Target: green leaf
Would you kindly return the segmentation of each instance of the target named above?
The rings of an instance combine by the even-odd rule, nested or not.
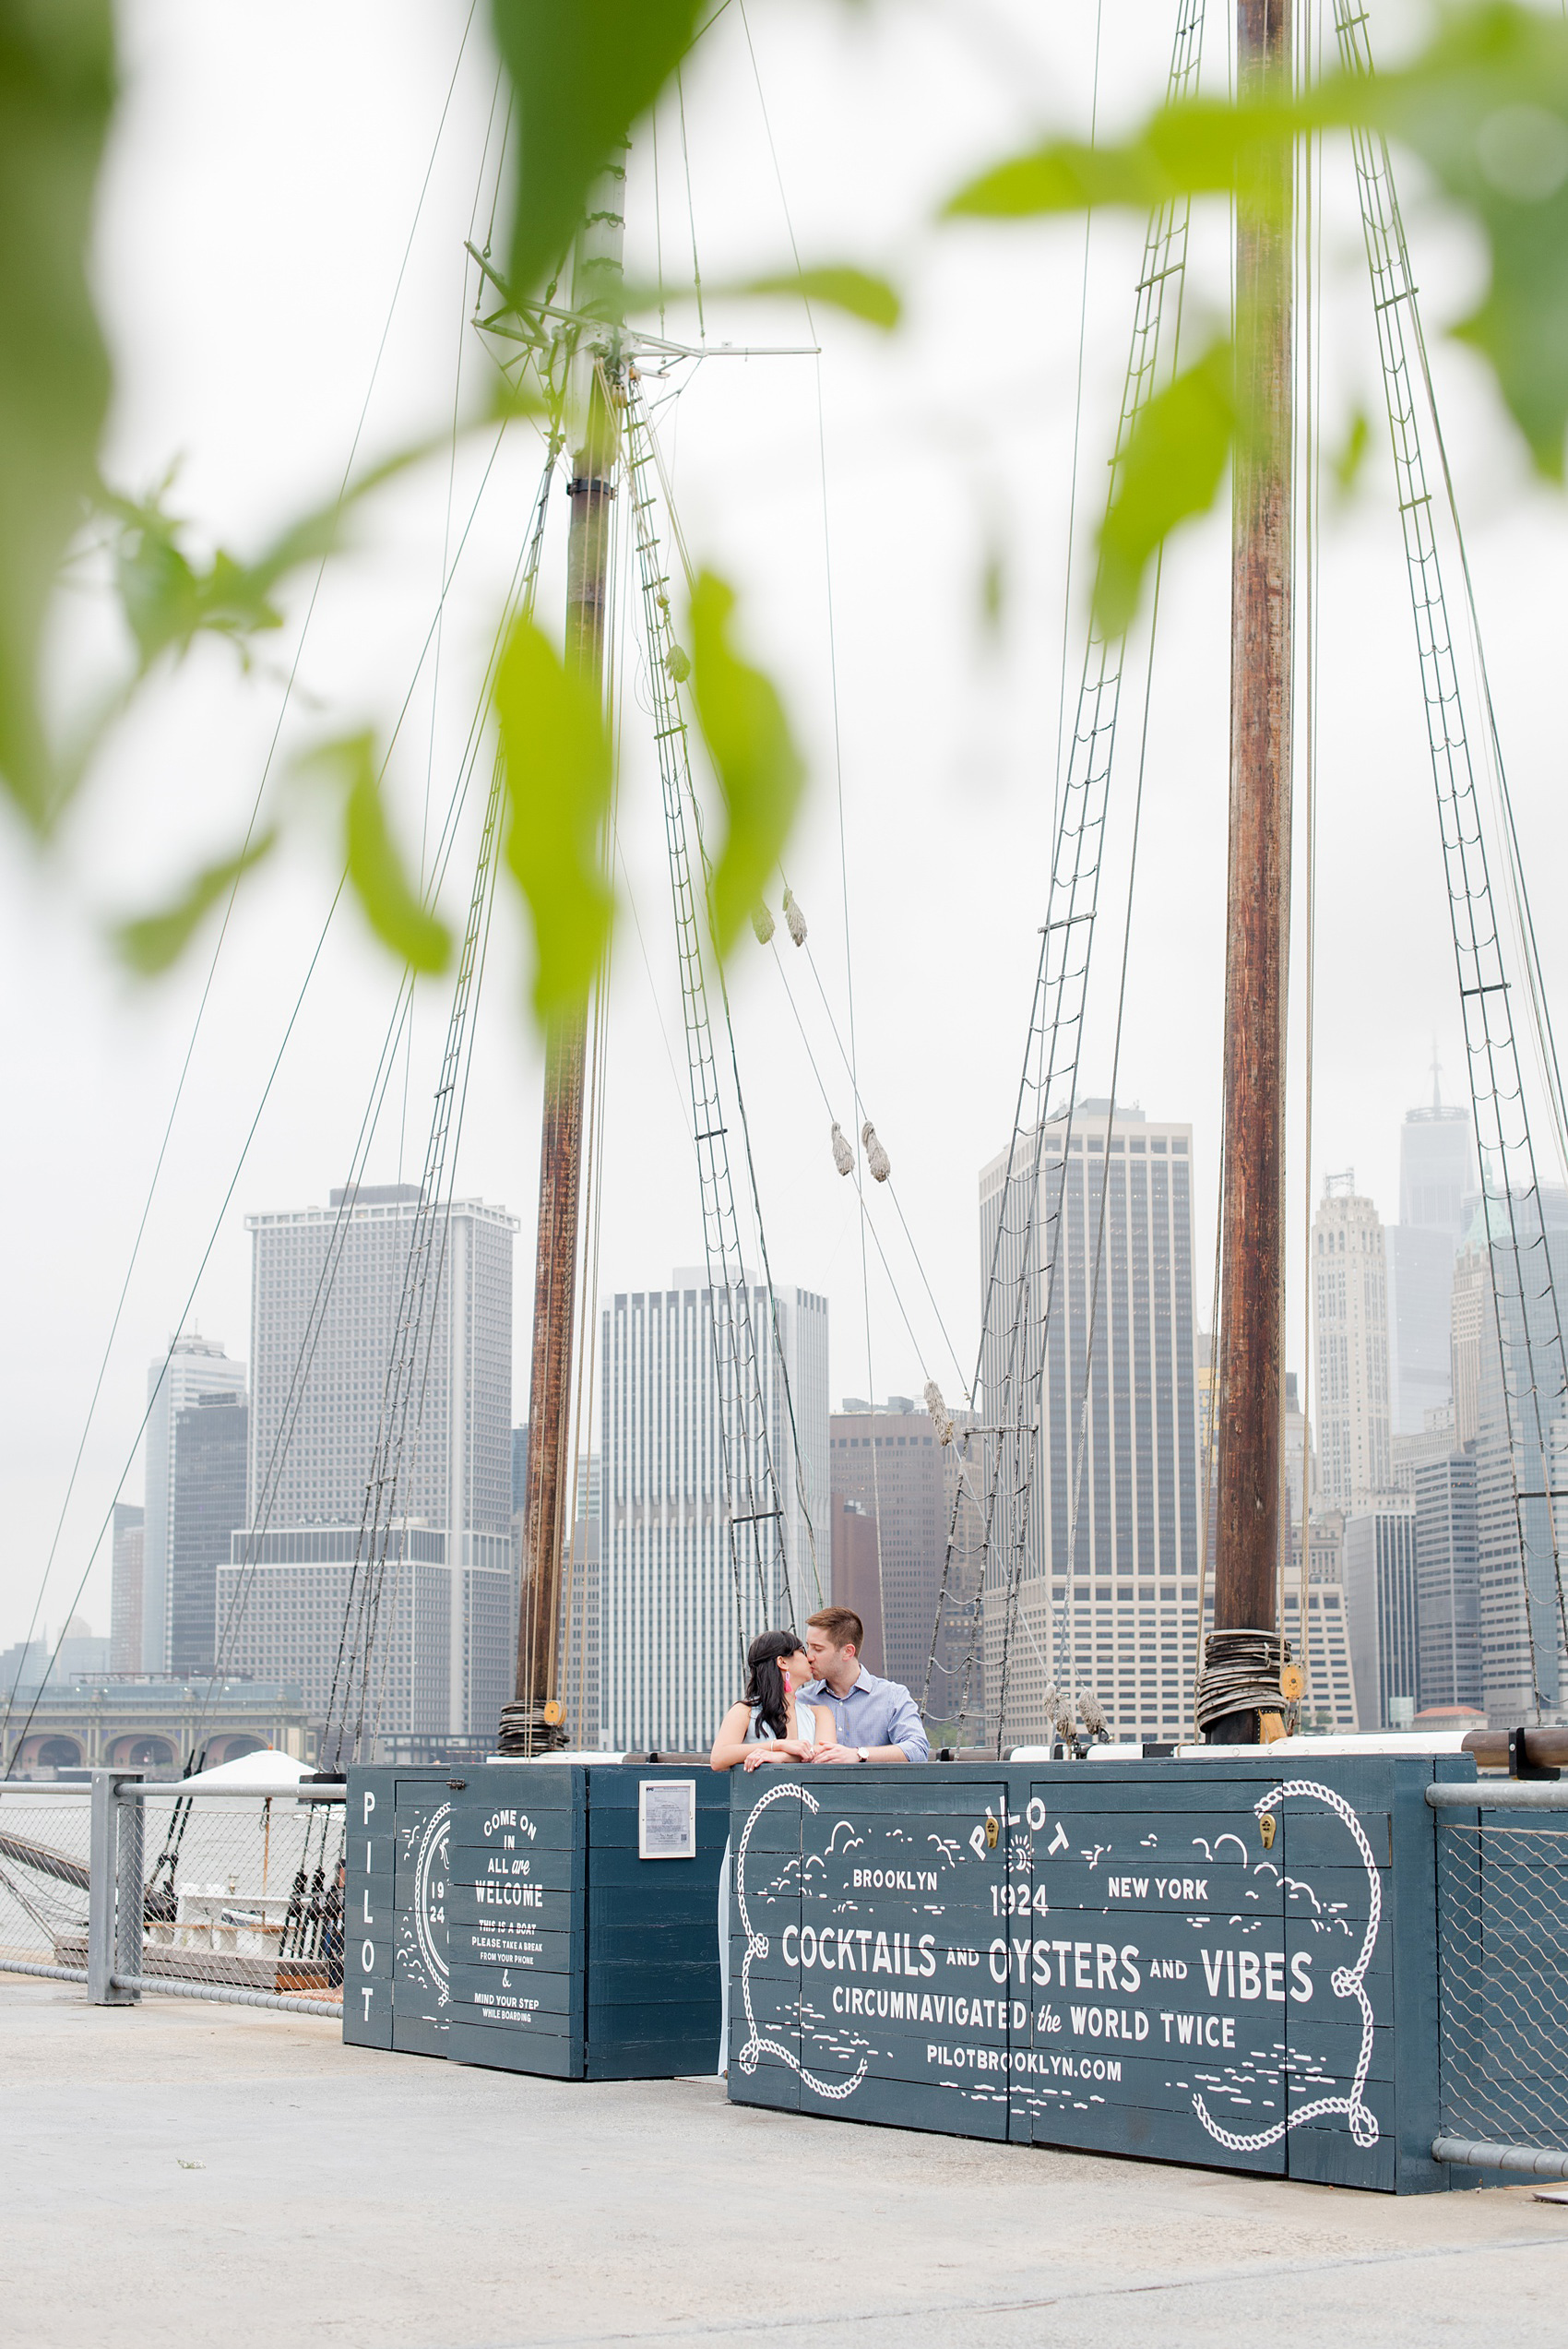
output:
[[[87,267],[95,185],[115,89],[112,12],[107,0],[6,0],[0,42],[0,318],[4,319],[5,360],[0,374],[0,781],[31,825],[42,831],[58,811],[62,788],[53,772],[38,703],[38,662],[44,616],[64,554],[83,517],[109,396],[111,370],[89,292]]]
[[[1182,520],[1207,510],[1219,492],[1236,430],[1232,347],[1227,340],[1214,340],[1194,364],[1173,378],[1139,413],[1114,480],[1111,500],[1100,535],[1094,603],[1094,623],[1107,640],[1123,635],[1135,614],[1147,566],[1170,532]]]
[[[993,640],[1001,636],[1005,615],[1008,580],[1005,555],[1000,544],[993,541],[984,550],[979,585],[980,615],[984,634]]]
[[[519,299],[533,293],[561,261],[583,215],[591,182],[625,138],[635,120],[648,108],[692,43],[699,0],[492,0],[492,17],[499,49],[513,86],[517,150],[510,255],[510,284]]]
[[[805,767],[793,741],[782,700],[771,681],[735,652],[729,632],[737,597],[726,581],[705,570],[694,585],[691,601],[693,688],[696,712],[719,780],[729,817],[726,840],[712,877],[712,919],[719,955],[726,954],[742,923],[758,901],[787,842],[804,784]]]
[[[1484,301],[1451,331],[1484,356],[1542,474],[1562,478],[1568,422],[1568,21],[1506,0],[1443,8],[1429,41],[1406,65],[1390,73],[1334,72],[1291,104],[1273,91],[1234,105],[1214,101],[1186,101],[1158,110],[1129,140],[1102,148],[1059,140],[997,166],[956,191],[944,215],[998,218],[1076,211],[1099,203],[1151,209],[1177,197],[1229,192],[1259,209],[1275,200],[1270,162],[1281,138],[1324,129],[1361,129],[1384,134],[1418,154],[1443,192],[1468,213],[1489,246],[1491,280]]]
[[[741,297],[796,296],[838,309],[886,332],[897,328],[903,312],[900,295],[886,280],[849,265],[825,265],[760,276],[729,286],[710,289],[709,300],[726,292]]]
[[[826,264],[798,270],[792,268],[734,280],[703,282],[703,298],[707,304],[722,300],[791,298],[834,307],[887,332],[898,327],[902,315],[902,297],[887,280],[850,265]],[[696,300],[695,283],[663,284],[627,282],[618,292],[621,313],[631,316]]]
[[[1078,212],[1098,206],[1130,206],[1145,212],[1182,196],[1268,190],[1271,149],[1299,126],[1294,113],[1270,96],[1238,105],[1212,100],[1186,100],[1158,111],[1135,136],[1120,145],[1089,146],[1074,140],[1056,140],[992,168],[956,190],[942,208],[942,217],[1003,219]]]
[[[452,941],[445,924],[426,907],[409,879],[387,821],[373,736],[367,732],[322,746],[300,762],[306,770],[315,769],[345,786],[344,841],[347,878],[374,933],[418,973],[439,973],[448,966]]]
[[[1562,479],[1568,419],[1568,24],[1521,6],[1489,5],[1446,10],[1428,48],[1402,70],[1360,82],[1326,84],[1317,105],[1334,120],[1353,119],[1355,109],[1419,155],[1448,196],[1468,210],[1487,240],[1491,278],[1485,299],[1450,331],[1485,356],[1541,473]]]
[[[229,857],[198,872],[172,904],[158,912],[116,924],[112,935],[120,956],[130,968],[147,978],[162,974],[179,960],[209,911],[232,893],[242,877],[269,854],[279,836],[272,828]]]
[[[598,697],[583,678],[568,671],[533,622],[520,618],[511,626],[493,688],[510,811],[505,855],[529,907],[537,943],[534,1004],[540,1019],[578,1010],[586,999],[610,936],[614,900],[604,872],[602,831],[611,799],[611,749]]]
[[[161,491],[139,501],[105,489],[99,492],[99,504],[118,526],[114,547],[116,582],[143,673],[170,648],[183,654],[199,630],[222,635],[243,646],[253,635],[279,627],[283,621],[271,598],[291,572],[333,554],[342,543],[347,521],[360,502],[373,491],[424,458],[435,444],[422,441],[397,452],[345,489],[341,495],[293,520],[251,562],[242,562],[220,548],[207,569],[197,570],[179,544],[184,522],[166,510]]]
[[[1346,500],[1352,495],[1370,448],[1370,423],[1365,412],[1358,407],[1350,419],[1344,442],[1340,448],[1328,454],[1329,468],[1338,496]]]

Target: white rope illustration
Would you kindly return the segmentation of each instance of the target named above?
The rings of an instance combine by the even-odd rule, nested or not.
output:
[[[451,1804],[444,1803],[427,1818],[420,1842],[413,1908],[417,1945],[427,1967],[441,2007],[446,2006],[450,1994],[450,1965],[434,1929],[434,1911],[444,1914],[447,1889],[447,1842]],[[432,1875],[438,1868],[440,1880],[433,1899]]]
[[[767,1937],[753,1929],[747,1909],[745,1878],[747,1850],[753,1829],[764,1811],[775,1801],[794,1795],[814,1815],[821,1808],[815,1798],[800,1784],[787,1782],[774,1785],[754,1806],[741,1838],[735,1863],[735,1888],[737,1905],[747,1943],[742,1965],[742,1990],[749,2037],[735,2057],[742,2070],[752,2075],[763,2052],[775,2057],[795,2071],[818,2096],[842,2102],[857,2089],[869,2068],[863,2055],[854,2076],[840,2081],[825,2081],[807,2070],[794,2053],[781,2043],[760,2034],[753,2009],[749,1974],[754,1957],[765,1958],[770,1950]]]
[[[1374,2013],[1363,1980],[1378,1934],[1381,1918],[1381,1883],[1373,1853],[1355,1809],[1335,1791],[1313,1781],[1288,1781],[1257,1802],[1253,1808],[1259,1817],[1291,1795],[1306,1796],[1325,1804],[1341,1818],[1356,1842],[1369,1882],[1369,1916],[1360,1953],[1353,1966],[1335,1969],[1330,1985],[1336,1997],[1356,1997],[1361,2011],[1361,2040],[1349,2096],[1323,2098],[1307,2105],[1264,2130],[1243,2134],[1228,2130],[1212,2118],[1200,2093],[1194,2096],[1194,2106],[1203,2126],[1217,2141],[1236,2152],[1253,2152],[1281,2140],[1288,2130],[1327,2116],[1347,2116],[1353,2140],[1364,2151],[1378,2141],[1380,2131],[1376,2118],[1362,2100],[1373,2047]]]

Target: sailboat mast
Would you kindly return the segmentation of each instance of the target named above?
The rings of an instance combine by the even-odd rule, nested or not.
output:
[[[1289,140],[1281,138],[1266,185],[1237,202],[1235,272],[1237,434],[1233,484],[1231,696],[1221,1270],[1218,1365],[1218,1486],[1214,1632],[1275,1634],[1281,1505],[1285,1199],[1284,1105],[1291,808],[1292,688],[1293,159]],[[1213,1743],[1255,1743],[1266,1700],[1253,1643],[1218,1639],[1210,1650],[1206,1735]],[[1237,0],[1239,90],[1243,98],[1289,85],[1292,56],[1290,0]],[[1241,1701],[1218,1710],[1227,1693]]]
[[[580,1199],[587,1029],[581,1009],[552,1018],[546,1034],[531,1360],[528,1461],[515,1701],[502,1710],[500,1750],[525,1755],[564,1745],[561,1709],[554,1697],[565,1510],[570,1486],[571,1395]],[[564,662],[600,695],[603,692],[611,513],[619,429],[604,397],[606,362],[612,362],[617,303],[610,302],[604,333],[587,332],[570,362],[569,394],[573,413],[564,640]],[[575,256],[572,307],[581,315],[615,292],[623,269],[625,166],[624,152],[595,181]]]

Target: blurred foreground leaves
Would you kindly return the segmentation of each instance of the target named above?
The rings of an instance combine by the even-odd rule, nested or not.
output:
[[[96,474],[98,447],[110,393],[110,365],[89,294],[87,268],[94,195],[116,84],[109,0],[0,0],[0,778],[29,825],[42,832],[53,816],[56,793],[39,703],[40,654],[46,612],[67,546],[79,528]]]
[[[1148,566],[1164,541],[1182,520],[1208,510],[1225,476],[1236,429],[1232,346],[1227,338],[1214,340],[1196,363],[1172,378],[1138,414],[1114,477],[1112,495],[1100,536],[1099,569],[1094,590],[1094,624],[1107,640],[1123,635],[1135,615]]]
[[[1059,139],[988,169],[955,193],[944,209],[947,219],[1018,220],[1111,205],[1146,211],[1185,198],[1225,194],[1255,212],[1273,201],[1280,143],[1335,129],[1387,137],[1417,156],[1437,188],[1471,218],[1484,239],[1491,271],[1484,300],[1448,330],[1484,357],[1540,475],[1562,480],[1568,420],[1568,21],[1503,0],[1440,9],[1427,42],[1408,64],[1385,74],[1337,69],[1292,101],[1268,89],[1235,103],[1193,99],[1159,107],[1128,140],[1098,148]],[[1095,616],[1113,633],[1130,621],[1149,558],[1174,525],[1218,496],[1237,424],[1237,403],[1216,374],[1222,346],[1217,343],[1147,409],[1124,454],[1101,543]],[[1353,432],[1345,476],[1348,484],[1365,447]],[[1216,426],[1226,409],[1230,420],[1222,446]]]
[[[793,741],[782,699],[770,679],[739,655],[730,635],[737,598],[728,582],[705,570],[694,584],[691,600],[693,691],[698,720],[718,777],[728,817],[727,835],[711,876],[711,910],[714,936],[720,955],[726,954],[782,854],[803,789],[805,768]]]
[[[130,969],[145,978],[160,975],[178,961],[209,912],[232,896],[242,877],[269,854],[279,837],[271,828],[232,855],[200,870],[170,905],[158,912],[119,923],[112,934],[123,960]]]
[[[515,296],[527,299],[559,264],[576,231],[594,176],[611,160],[678,66],[694,36],[700,0],[492,0],[492,18],[498,47],[510,79],[517,127],[509,278]]]
[[[453,941],[446,927],[423,902],[409,878],[387,818],[382,793],[382,770],[373,736],[367,730],[313,752],[305,766],[338,782],[344,788],[343,842],[346,877],[374,935],[416,972],[436,974],[447,968]]]
[[[169,483],[148,498],[135,500],[103,489],[98,502],[114,527],[113,555],[116,589],[137,650],[139,670],[144,674],[165,650],[185,651],[201,630],[228,637],[244,651],[251,636],[282,626],[282,615],[272,600],[289,575],[308,563],[318,563],[340,548],[347,521],[361,500],[429,453],[428,443],[398,452],[349,484],[339,496],[297,519],[248,563],[219,548],[206,566],[193,561],[181,543],[187,526],[164,507]]]
[[[121,710],[147,674],[207,632],[239,648],[281,626],[289,575],[340,547],[346,511],[375,483],[425,452],[406,450],[330,505],[304,513],[248,560],[220,549],[203,561],[164,500],[97,490],[97,452],[112,386],[87,278],[92,205],[116,83],[108,0],[0,0],[0,278],[7,330],[0,371],[0,784],[29,828],[45,835],[69,794],[40,711],[41,651],[60,565],[95,505],[111,525],[113,576],[135,650],[135,673],[110,714]],[[1543,477],[1562,479],[1568,422],[1568,22],[1507,0],[1441,7],[1414,54],[1386,75],[1335,71],[1293,100],[1279,90],[1161,107],[1120,144],[1056,139],[982,171],[948,201],[944,217],[994,222],[1216,196],[1254,208],[1269,201],[1282,143],[1333,131],[1392,140],[1481,233],[1491,269],[1484,296],[1450,330],[1483,358]],[[595,177],[677,71],[704,15],[696,0],[490,0],[513,111],[509,284],[525,306],[559,275]],[[603,854],[612,776],[602,716],[531,623],[509,630],[493,694],[509,801],[505,861],[529,907],[539,949],[535,1000],[540,1014],[580,1001],[603,952],[614,907]],[[735,648],[733,590],[705,573],[692,593],[690,693],[726,805],[727,829],[712,877],[712,922],[720,950],[728,948],[778,861],[800,803],[804,771],[778,688]],[[1230,341],[1218,331],[1143,410],[1118,462],[1096,571],[1095,622],[1112,634],[1129,625],[1164,539],[1218,497],[1241,429]],[[444,968],[451,939],[406,872],[389,823],[372,735],[362,732],[329,745],[315,761],[341,789],[346,876],[374,933],[418,970]],[[164,970],[277,837],[270,819],[248,845],[195,873],[160,911],[118,926],[120,950],[137,971]],[[897,289],[850,260],[740,278],[708,291],[742,298],[804,297],[892,332],[902,316]],[[1360,418],[1334,471],[1348,488],[1368,444]],[[540,405],[521,387],[509,398],[519,412]]]
[[[614,901],[605,873],[604,832],[612,781],[611,747],[596,692],[571,672],[531,620],[518,618],[509,631],[496,675],[494,694],[509,811],[504,855],[529,909],[536,941],[535,1010],[541,1021],[584,1003],[608,943]]]

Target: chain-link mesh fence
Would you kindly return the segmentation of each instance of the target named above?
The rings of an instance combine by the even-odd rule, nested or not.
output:
[[[1558,1824],[1457,1823],[1443,1818],[1437,1831],[1440,2030],[1440,2099],[1443,2134],[1451,2138],[1568,2149],[1568,1818]]]
[[[213,1991],[319,2002],[326,2013],[341,2010],[344,1806],[340,1802],[296,1801],[291,1796],[185,1792],[173,1783],[118,1791],[106,1854],[94,1849],[89,1790],[42,1796],[21,1789],[0,1799],[0,1971],[46,1970],[87,1981],[94,1868],[106,1864],[114,1878],[114,1972],[150,1985],[203,1985]],[[139,1950],[134,1919],[140,1897]]]
[[[0,1802],[0,1959],[8,1970],[24,1965],[78,1973],[85,1982],[90,1856],[90,1805],[86,1789],[42,1794],[20,1788]]]
[[[181,1797],[173,1788],[134,1797],[142,1812],[143,1918],[142,1977],[216,1985],[341,2005],[343,1806],[279,1798],[227,1796]]]

